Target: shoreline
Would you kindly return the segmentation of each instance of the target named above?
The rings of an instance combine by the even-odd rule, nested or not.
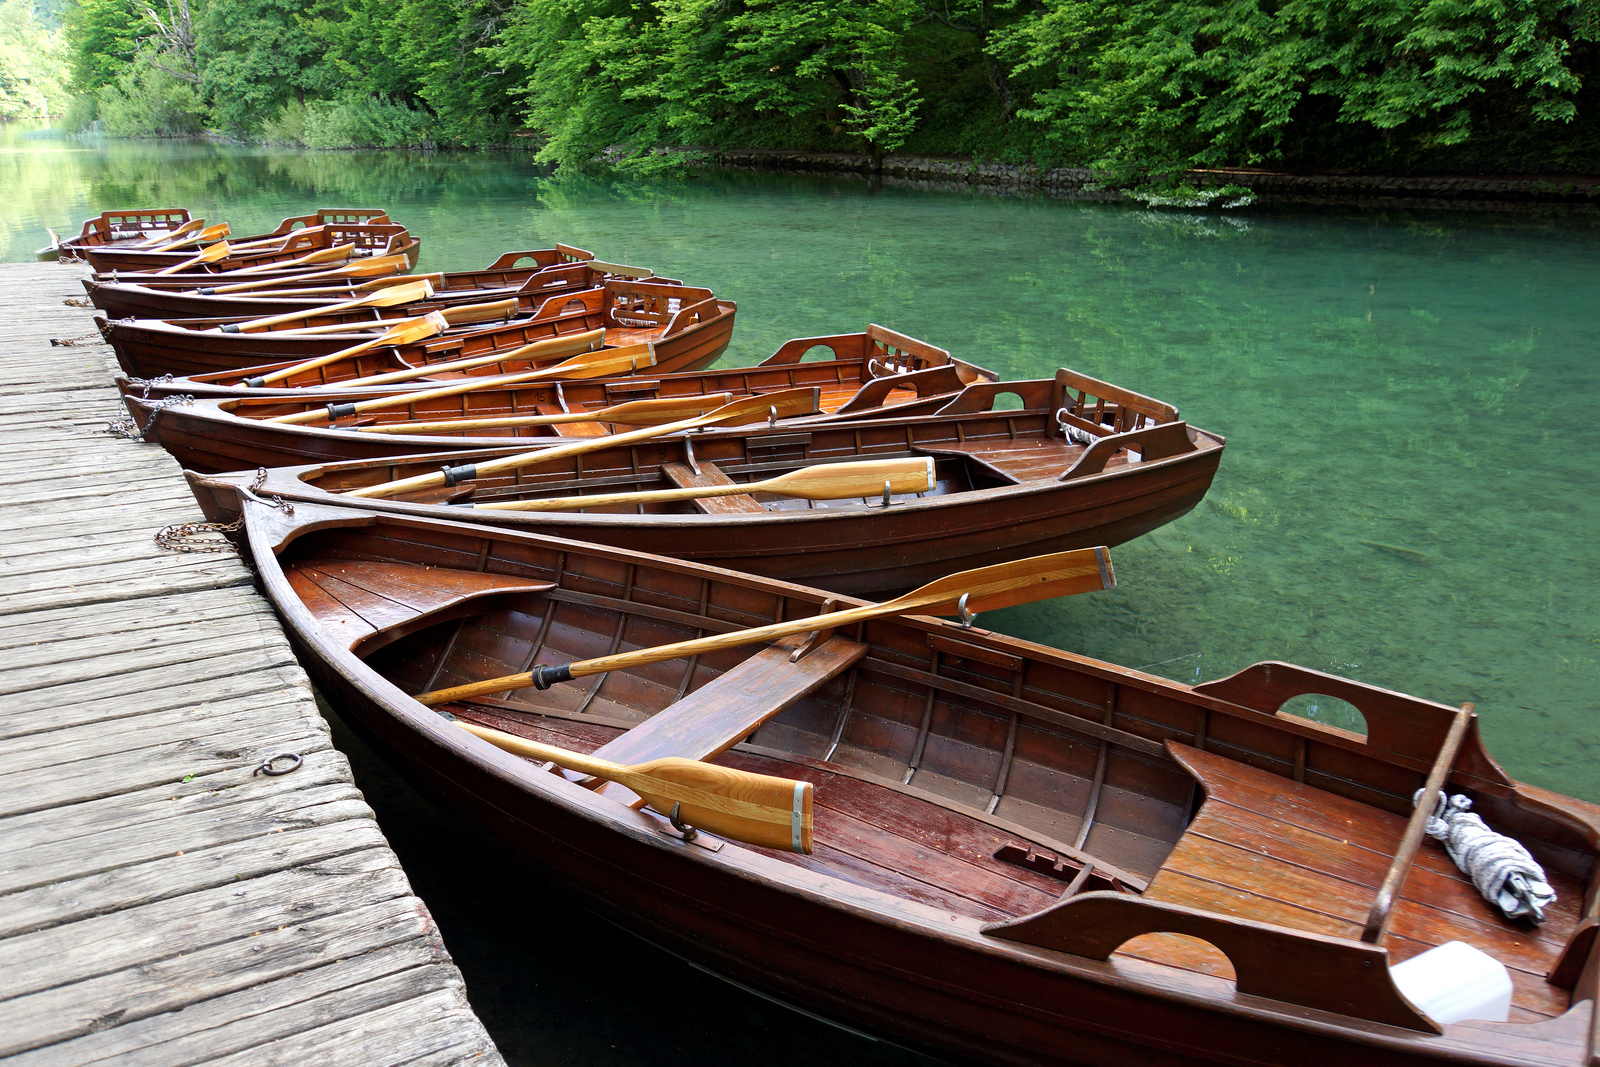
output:
[[[1234,185],[1249,188],[1259,204],[1280,204],[1503,211],[1524,211],[1556,208],[1589,213],[1600,208],[1600,178],[1487,176],[1392,176],[1319,173],[1300,174],[1240,168],[1189,171],[1185,176],[1202,189]],[[1080,167],[1039,168],[1025,165],[977,162],[963,158],[885,155],[877,167],[868,154],[769,149],[702,149],[709,166],[722,169],[803,173],[877,181],[896,187],[949,191],[972,191],[1004,196],[1037,196],[1092,201],[1134,201],[1116,189],[1095,188],[1094,171]]]

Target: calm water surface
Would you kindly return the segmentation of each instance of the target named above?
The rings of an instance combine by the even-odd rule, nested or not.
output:
[[[71,229],[106,206],[184,206],[246,234],[317,206],[384,206],[423,239],[426,270],[479,268],[504,250],[566,242],[712,288],[741,306],[728,366],[759,360],[789,337],[844,332],[877,321],[1013,377],[1044,377],[1063,364],[1173,403],[1195,424],[1228,436],[1229,446],[1211,495],[1188,517],[1114,552],[1120,584],[1114,592],[984,616],[984,626],[1190,682],[1216,679],[1259,659],[1284,659],[1449,703],[1476,702],[1489,747],[1515,777],[1600,802],[1594,707],[1600,691],[1600,359],[1600,226],[1582,217],[1438,213],[1254,211],[1223,218],[1070,203],[887,189],[828,179],[746,176],[651,184],[548,180],[525,157],[492,154],[294,153],[183,143],[80,143],[31,139],[14,127],[0,135],[0,260],[26,260],[48,226]],[[591,993],[603,1037],[556,1020],[508,1042],[527,1063],[676,1061],[612,1009],[636,986],[620,969],[598,968]],[[731,1046],[719,1019],[667,1026],[681,1045],[798,1064],[844,1054],[789,1015],[743,1000]],[[459,878],[439,870],[417,877],[458,898],[436,908],[476,915]],[[564,944],[537,960],[548,986],[582,949]],[[505,969],[473,982],[474,995],[505,983]],[[626,938],[610,944],[621,955],[651,954]],[[451,852],[450,834],[414,853]],[[706,1013],[699,996],[687,999],[686,1017]],[[796,1026],[821,1046],[791,1041]]]

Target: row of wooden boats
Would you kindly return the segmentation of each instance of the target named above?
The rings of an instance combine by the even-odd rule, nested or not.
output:
[[[754,367],[710,368],[731,337],[733,305],[705,289],[562,247],[503,256],[484,273],[347,275],[315,305],[231,307],[100,322],[126,373],[123,398],[140,433],[178,456],[208,520],[234,527],[308,670],[351,722],[427,793],[616,921],[706,966],[830,1018],[945,1055],[998,1063],[1596,1063],[1598,807],[1512,780],[1482,748],[1475,712],[1272,661],[1196,687],[1001,635],[976,624],[982,611],[1114,585],[1108,549],[1192,510],[1212,483],[1225,441],[1182,420],[1174,406],[1071,370],[1015,382],[885,327],[791,341]],[[1518,837],[1544,866],[1556,894],[1539,925],[1505,919],[1423,832],[1431,805],[1413,804],[1441,789],[1467,796],[1491,826]],[[1474,946],[1506,967],[1512,1005],[1504,1021],[1449,1017],[1390,968],[1454,940]],[[217,258],[160,277],[100,279],[92,299],[194,296],[269,274],[263,294],[310,287],[289,268]],[[86,225],[72,254],[113,251],[194,225],[185,211],[110,213]],[[1289,710],[1308,693],[1348,702],[1366,723],[1365,733],[1330,727]],[[328,225],[373,225],[377,212],[317,212],[271,236]],[[380,306],[373,298],[421,284],[424,297]]]

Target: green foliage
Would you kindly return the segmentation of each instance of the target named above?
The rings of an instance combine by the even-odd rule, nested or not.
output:
[[[76,91],[91,93],[111,84],[117,76],[131,65],[138,46],[138,30],[142,19],[130,0],[78,0],[68,11],[65,21],[68,38],[71,42],[71,80]]]
[[[921,10],[915,0],[658,0],[653,4],[598,0],[526,0],[514,12],[490,53],[498,62],[519,64],[530,73],[517,91],[527,99],[527,122],[547,139],[539,158],[581,167],[597,159],[631,170],[648,172],[674,166],[679,158],[659,155],[656,149],[706,142],[759,143],[775,131],[785,140],[838,148],[852,147],[883,151],[898,147],[910,132],[919,98],[905,65],[900,42]]]
[[[426,141],[429,118],[425,113],[383,96],[360,95],[305,105],[303,143],[309,148],[375,147],[388,148],[418,145]]]
[[[1408,152],[1457,145],[1478,134],[1491,113],[1526,126],[1571,121],[1581,80],[1568,64],[1572,45],[1571,0],[1122,0],[1112,3],[1046,0],[1041,10],[999,35],[993,49],[1013,62],[1017,73],[1050,78],[1019,115],[1043,126],[1060,155],[1092,162],[1119,177],[1164,180],[1184,168],[1246,165],[1297,159],[1319,162],[1318,134],[1352,126],[1392,161]]]
[[[235,133],[253,132],[291,98],[304,100],[305,94],[334,85],[332,74],[319,66],[325,46],[304,27],[337,11],[337,0],[213,0],[198,18],[198,58],[203,67],[201,90],[211,102],[216,123]]]
[[[263,122],[260,131],[260,138],[265,144],[303,146],[305,142],[305,133],[308,111],[307,105],[296,99],[289,99],[277,113]]]
[[[99,116],[108,135],[130,137],[157,137],[193,135],[203,129],[205,110],[195,87],[152,64],[152,54],[146,52],[137,57],[134,64],[117,76],[113,83],[95,93]]]
[[[65,105],[65,49],[60,32],[46,26],[36,17],[32,0],[0,0],[0,119],[22,117],[40,117],[59,112]]]
[[[83,132],[99,119],[98,103],[94,93],[82,93],[72,97],[67,106],[61,125],[67,133],[78,133]]]

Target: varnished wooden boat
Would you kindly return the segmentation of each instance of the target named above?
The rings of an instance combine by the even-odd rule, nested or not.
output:
[[[300,502],[288,516],[247,493],[248,551],[306,666],[343,715],[422,791],[617,923],[722,974],[823,1015],[916,1046],[994,1064],[1490,1065],[1589,1065],[1597,1050],[1596,861],[1600,808],[1509,779],[1482,748],[1473,712],[1282,663],[1263,663],[1197,688],[953,622],[904,615],[783,641],[446,705],[460,720],[632,764],[666,753],[813,783],[814,852],[806,855],[679,833],[662,819],[483,742],[408,694],[779,620],[805,619],[854,602],[800,586],[582,542]],[[1498,918],[1432,840],[1409,849],[1413,794],[1436,767],[1490,824],[1521,839],[1546,867],[1559,896],[1537,929]],[[1448,940],[1465,940],[1506,964],[1515,982],[1511,1022],[1436,1023],[1398,992],[1388,966]],[[1367,733],[1336,729],[1279,709],[1303,693],[1334,696],[1359,708]],[[1392,906],[1374,906],[1398,878]]]
[[[218,261],[218,269],[234,269],[283,262],[316,250],[352,244],[357,255],[380,255],[405,254],[414,268],[420,254],[421,240],[409,233],[405,227],[387,222],[327,222],[311,227],[292,230],[274,244],[241,251]],[[76,252],[98,272],[157,270],[175,266],[193,258],[198,249],[167,251],[134,248],[114,245],[84,246]]]
[[[708,365],[724,352],[731,338],[738,305],[714,297],[709,290],[685,285],[612,279],[601,288],[543,296],[537,306],[525,309],[520,301],[514,312],[531,316],[511,319],[500,327],[444,337],[416,348],[401,348],[399,359],[432,363],[448,352],[460,357],[513,348],[556,333],[604,329],[607,345],[619,346],[648,341],[655,345],[659,367],[664,371],[697,369]],[[369,335],[338,334],[306,335],[290,331],[222,332],[221,327],[243,321],[238,319],[96,319],[125,373],[136,378],[202,375],[296,362],[339,351],[367,339]],[[403,317],[439,310],[449,317],[453,311],[478,304],[464,299],[457,302],[422,302],[355,314],[353,321]],[[300,321],[309,326],[330,325],[345,319],[311,315]]]
[[[111,249],[133,245],[171,233],[192,219],[186,208],[128,209],[105,211],[100,216],[86,220],[77,236],[52,243],[48,250],[71,258],[76,258],[79,251],[89,247]],[[296,230],[333,224],[386,223],[390,221],[385,211],[372,209],[320,209],[310,214],[285,218],[273,231],[247,236],[230,235],[230,241],[244,243],[288,236]],[[40,255],[44,255],[47,249],[39,249]]]
[[[912,377],[897,387],[924,396],[953,391],[980,379],[995,380],[994,372],[951,357],[946,350],[871,323],[865,330],[853,333],[792,339],[754,367],[715,371],[672,372],[642,371],[637,380],[567,381],[559,397],[550,386],[521,394],[536,406],[565,405],[565,410],[584,410],[627,399],[726,392],[741,394],[810,385],[823,387],[822,410],[835,411],[865,385],[880,379],[950,366],[955,378]],[[201,375],[142,379],[118,378],[121,392],[154,403],[173,396],[213,399],[300,397],[324,403],[349,399],[348,383],[359,377],[448,363],[460,350],[449,333],[440,341],[401,350],[393,347],[373,350],[291,375],[279,382],[257,388],[240,383],[295,365],[285,362]],[[395,384],[359,387],[362,397],[415,391],[436,384],[520,372],[549,364],[549,359],[505,359],[475,367],[439,371]],[[586,312],[581,324],[587,328],[601,328],[604,320]],[[148,409],[137,405],[131,411],[142,428]],[[479,398],[461,402],[469,412],[484,401]],[[567,324],[558,332],[569,337],[577,331]],[[832,353],[829,359],[814,358],[818,349]]]
[[[363,506],[409,516],[449,518],[543,532],[676,556],[856,594],[911,587],[946,572],[1046,552],[1121,543],[1184,515],[1202,499],[1213,479],[1225,444],[1221,438],[1178,421],[1172,407],[1064,370],[1053,381],[974,383],[930,413],[914,398],[889,408],[866,405],[819,419],[794,419],[770,428],[738,427],[615,445],[442,489],[362,502]],[[297,501],[336,503],[342,491],[503,457],[508,449],[441,452],[409,456],[386,435],[326,431],[289,436],[269,453],[245,427],[230,436],[214,433],[185,406],[170,406],[156,414],[159,438],[189,470],[241,468],[235,477],[190,477],[203,508],[215,521],[232,521],[233,486],[251,482],[257,466],[272,466],[261,490]],[[933,460],[937,486],[925,495],[895,495],[887,508],[881,496],[816,503],[759,493],[688,502],[534,512],[471,507],[478,504],[752,481],[819,464],[918,456]],[[1104,432],[1089,447],[1064,438],[1056,414],[1091,423]],[[376,458],[337,462],[316,456],[317,450],[365,451]],[[993,410],[995,399],[1020,395],[1024,409]],[[542,439],[526,438],[517,450],[537,447]],[[896,378],[873,383],[884,391]]]
[[[284,284],[237,294],[208,294],[202,290],[221,283],[216,279],[206,280],[191,276],[178,282],[121,273],[115,277],[84,279],[83,284],[92,303],[111,317],[161,318],[250,318],[309,310],[362,295],[369,290],[358,280],[346,283],[326,279],[306,284],[326,291],[311,295],[291,293],[293,275],[272,279]],[[423,303],[430,307],[493,299],[515,298],[524,312],[531,312],[552,295],[603,287],[609,281],[649,281],[657,285],[682,284],[674,279],[656,279],[650,270],[588,260],[562,260],[560,250],[530,250],[506,253],[484,270],[427,274],[436,295]]]

